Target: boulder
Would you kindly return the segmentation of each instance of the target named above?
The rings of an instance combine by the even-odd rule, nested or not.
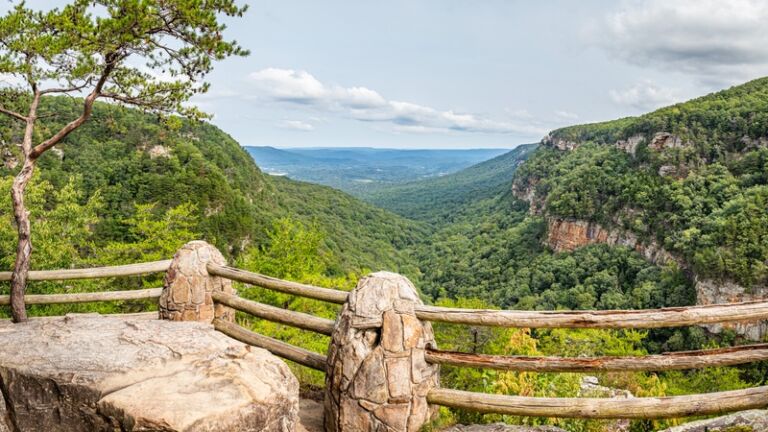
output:
[[[714,418],[690,422],[685,424],[667,429],[661,432],[753,432],[768,431],[768,410],[748,410]]]
[[[248,346],[215,331],[210,324],[101,316],[94,314],[32,320],[22,324],[0,322],[0,383],[5,411],[0,411],[0,430],[35,431],[245,431],[289,432],[295,430],[298,414],[298,383],[285,363],[264,350]]]

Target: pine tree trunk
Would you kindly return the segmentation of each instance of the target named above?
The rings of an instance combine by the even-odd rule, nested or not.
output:
[[[26,157],[21,170],[14,180],[11,192],[14,216],[16,222],[18,235],[17,252],[13,273],[11,279],[11,309],[13,322],[22,322],[27,320],[24,297],[30,265],[30,259],[32,250],[29,214],[24,204],[24,195],[26,187],[33,173],[35,163]]]

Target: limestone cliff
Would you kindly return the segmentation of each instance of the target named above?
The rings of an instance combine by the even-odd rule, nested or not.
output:
[[[683,258],[664,249],[657,241],[640,239],[637,234],[620,227],[621,217],[616,217],[614,222],[608,225],[586,220],[563,218],[548,214],[546,207],[546,195],[540,186],[544,179],[536,178],[528,178],[524,180],[517,179],[513,182],[512,192],[515,197],[530,204],[530,214],[545,216],[547,223],[547,233],[543,243],[556,252],[571,251],[592,244],[603,244],[628,247],[636,251],[650,262],[661,265],[673,262],[685,269],[691,269]],[[760,300],[768,299],[768,287],[762,286],[747,288],[732,281],[724,280],[701,279],[692,274],[699,305]],[[613,146],[634,156],[639,146],[647,144],[648,149],[655,152],[690,147],[691,143],[674,134],[662,132],[651,135],[636,134],[626,139],[616,141]],[[762,323],[733,323],[735,324],[706,326],[709,331],[718,333],[724,328],[730,328],[748,339],[761,340],[768,334],[768,324]],[[542,140],[542,145],[566,152],[575,150],[581,143],[554,136],[550,134]],[[680,165],[664,165],[659,168],[659,176],[684,176],[687,172],[687,167]],[[752,140],[748,144],[754,146],[762,146],[767,140]]]
[[[613,246],[624,246],[635,250],[652,263],[661,265],[671,262],[679,262],[677,259],[654,241],[648,242],[641,242],[636,235],[629,231],[616,228],[607,228],[597,223],[580,220],[576,220],[548,217],[548,223],[547,236],[544,243],[556,252],[572,251],[578,248],[592,244],[607,244]]]

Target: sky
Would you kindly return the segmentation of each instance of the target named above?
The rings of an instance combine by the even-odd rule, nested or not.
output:
[[[522,143],[537,142],[552,129],[573,124],[608,120],[643,113],[768,74],[768,0],[569,0],[529,1],[501,0],[410,0],[366,1],[266,0],[240,2],[251,5],[244,18],[227,20],[226,38],[235,39],[252,52],[249,57],[225,59],[210,73],[211,92],[192,101],[213,116],[212,122],[246,146],[314,147],[359,146],[397,148],[510,148]],[[44,8],[63,3],[63,0],[28,0],[28,6]],[[9,1],[0,0],[0,13],[8,10]]]

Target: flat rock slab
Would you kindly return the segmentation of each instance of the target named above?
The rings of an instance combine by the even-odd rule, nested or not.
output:
[[[248,431],[293,432],[298,422],[298,383],[286,364],[265,350],[248,346],[215,331],[211,325],[202,323],[118,318],[95,315],[70,315],[62,318],[34,320],[23,324],[0,323],[0,388],[4,402],[0,407],[0,430],[23,431]]]
[[[456,425],[443,430],[442,432],[566,432],[563,429],[551,426],[516,426],[497,423],[498,424],[474,425]]]
[[[662,431],[665,432],[713,432],[746,431],[755,432],[768,431],[768,410],[748,410],[719,417],[691,422]]]

